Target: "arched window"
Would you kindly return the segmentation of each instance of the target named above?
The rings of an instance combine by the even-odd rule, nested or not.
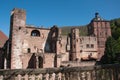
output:
[[[38,30],[34,30],[31,32],[31,36],[40,36],[40,32]]]

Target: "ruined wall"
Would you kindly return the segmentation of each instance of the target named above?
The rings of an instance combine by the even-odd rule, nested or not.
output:
[[[10,44],[11,48],[10,46],[11,50],[11,53],[10,51],[11,57],[11,69],[15,69],[16,68],[17,69],[22,68],[22,62],[20,56],[21,54],[22,56],[22,48],[21,50],[22,46],[22,42],[24,38],[24,30],[25,26],[26,22],[26,12],[23,10],[19,9],[15,9],[11,12],[11,16],[10,29]],[[19,30],[22,28],[23,30]]]
[[[80,54],[80,47],[79,49],[80,46],[79,41],[80,43],[79,36],[79,29],[75,28],[71,29],[71,56],[72,58],[70,59],[75,60],[79,59],[80,55],[79,52]]]
[[[62,42],[61,49],[61,53],[66,53],[67,52],[66,48],[67,44],[67,36],[62,36],[61,44]]]
[[[23,48],[23,53],[28,53],[28,49],[30,49],[30,53],[36,53],[41,52],[42,49],[43,53],[45,52],[45,51],[47,40],[49,33],[50,30],[48,29],[43,29],[45,28],[41,29],[43,28],[39,29],[40,28],[37,29],[33,27],[34,28],[30,27],[26,27],[27,34],[26,34],[23,42],[23,46],[22,50]],[[32,35],[32,31],[34,31],[35,30],[39,31],[40,35],[41,36],[36,36]]]
[[[55,54],[53,53],[45,53],[44,55],[43,68],[52,68],[56,66],[54,66]]]
[[[84,60],[97,59],[98,57],[98,51],[97,38],[96,37],[84,36],[80,36],[80,43],[78,44],[80,44],[79,48],[80,48],[81,59]]]
[[[60,49],[59,47],[60,51],[59,54],[55,55],[57,56],[57,67],[60,67],[63,60],[64,61],[69,61],[69,56],[70,52],[67,51],[67,36],[61,36],[60,45]]]
[[[70,52],[68,51],[67,50],[67,42],[68,44],[67,40],[67,36],[62,36],[61,44],[62,43],[61,49],[62,61],[69,61],[69,56]]]
[[[73,60],[82,60],[80,59],[85,60],[91,60],[93,57],[93,59],[97,59],[98,57],[98,53],[97,38],[96,37],[86,36],[79,36],[79,31],[78,30],[80,29],[75,28],[73,29],[72,30],[71,36],[72,34],[71,40],[72,44],[71,42],[71,51]]]
[[[11,69],[15,69],[28,68],[35,68],[36,66],[36,64],[33,63],[36,63],[36,58],[34,54],[39,53],[43,53],[47,52],[45,51],[50,52],[50,46],[48,42],[46,42],[50,39],[48,38],[50,29],[41,28],[37,28],[32,26],[26,26],[26,12],[23,10],[19,9],[15,9],[12,11],[11,20],[11,24],[10,37],[11,54],[10,52],[11,56]],[[29,65],[31,64],[34,64],[33,66]],[[53,61],[51,60],[51,62],[55,62]],[[23,60],[26,59],[26,61]],[[51,58],[50,55],[49,57]]]
[[[11,65],[10,69],[18,69],[25,68],[23,69],[30,68],[41,68],[56,67],[60,67],[63,61],[70,61],[70,60],[74,61],[89,60],[93,59],[97,60],[99,56],[99,60],[104,53],[105,48],[105,44],[107,37],[111,36],[111,34],[110,25],[108,21],[105,21],[97,17],[91,21],[91,22],[88,27],[89,36],[79,36],[80,34],[79,29],[75,28],[72,28],[70,34],[66,36],[61,36],[61,29],[60,29],[55,25],[50,29],[43,28],[39,28],[34,26],[26,25],[26,13],[24,10],[20,9],[14,9],[11,14],[10,31],[10,40],[9,38],[10,44],[10,53],[9,53],[11,61],[10,60]],[[67,62],[66,65],[68,65]]]
[[[49,32],[49,29],[40,28],[42,29],[39,28],[37,29],[33,27],[34,28],[30,27],[26,27],[25,29],[24,27],[25,35],[24,33],[24,40],[22,40],[18,43],[16,44],[22,43],[21,47],[20,47],[22,51],[20,56],[22,63],[21,63],[23,68],[35,68],[36,62],[37,61],[30,62],[33,60],[35,60],[35,56],[32,60],[33,54],[34,52],[34,54],[39,53],[37,54],[42,53],[46,52],[45,51],[47,40]],[[36,35],[32,35],[32,31],[33,31],[36,30],[40,32],[40,35],[38,36]],[[22,34],[20,34],[16,35],[19,37],[18,39],[21,37],[23,37],[23,36],[18,36]],[[22,61],[25,59],[26,57],[26,61]],[[23,29],[20,30],[23,31]],[[49,50],[47,47],[48,51],[49,51]],[[49,47],[48,44],[47,46]],[[30,65],[31,64],[33,65]]]
[[[33,61],[32,57],[33,59],[33,54],[31,53],[27,54],[24,54],[20,56],[22,63],[22,69],[31,68],[35,68],[35,62],[33,63],[29,62],[32,60]]]

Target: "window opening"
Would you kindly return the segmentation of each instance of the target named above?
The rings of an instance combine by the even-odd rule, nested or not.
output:
[[[40,32],[38,30],[34,30],[31,32],[31,36],[40,36]]]
[[[28,53],[32,52],[31,51],[30,47],[29,49],[28,47]]]

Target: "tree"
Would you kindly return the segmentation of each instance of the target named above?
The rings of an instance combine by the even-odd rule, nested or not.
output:
[[[106,64],[111,63],[109,64],[114,63],[120,63],[120,38],[117,40],[116,41],[113,37],[109,37],[106,42],[105,54],[103,59],[102,62],[102,63],[106,63],[104,64],[108,63]]]
[[[116,41],[113,37],[109,37],[106,42],[105,54],[106,58],[107,61],[105,62],[109,63],[113,63],[115,56],[115,49]]]
[[[117,40],[120,36],[120,28],[116,27],[118,28],[114,28],[116,29],[112,30],[112,34],[113,38]]]

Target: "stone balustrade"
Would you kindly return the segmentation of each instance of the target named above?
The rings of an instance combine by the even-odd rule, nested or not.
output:
[[[120,65],[116,64],[112,65],[101,65],[97,66],[81,67],[69,67],[53,68],[37,69],[16,69],[8,70],[10,69],[4,70],[0,70],[0,80],[120,80]]]

